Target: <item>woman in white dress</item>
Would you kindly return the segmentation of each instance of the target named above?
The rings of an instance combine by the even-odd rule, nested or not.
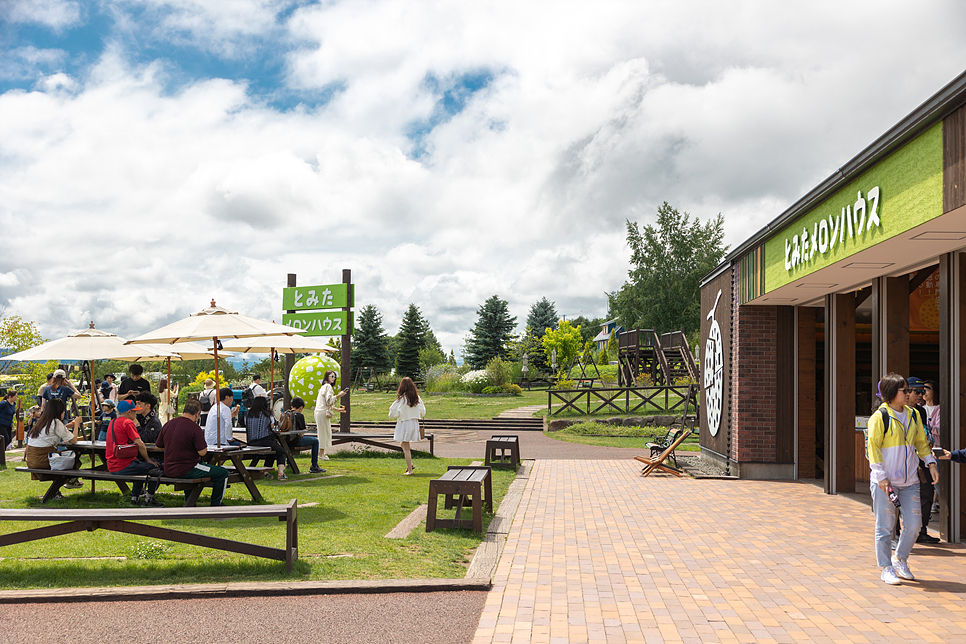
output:
[[[336,408],[338,400],[345,395],[348,390],[344,389],[336,394],[333,389],[337,376],[334,371],[326,371],[323,378],[323,383],[318,395],[314,412],[316,422],[320,452],[322,460],[329,460],[324,450],[331,449],[332,443],[331,419],[336,411],[344,411],[344,408]]]
[[[176,409],[179,387],[176,383],[172,388],[169,388],[167,379],[161,378],[159,385],[158,395],[159,405],[158,416],[163,424],[171,420],[176,414]]]
[[[410,443],[420,440],[419,420],[425,416],[426,411],[415,384],[408,376],[401,381],[397,391],[397,398],[390,408],[389,417],[397,420],[394,435],[394,440],[400,442],[406,462],[407,469],[404,475],[412,475],[414,468],[411,456]]]

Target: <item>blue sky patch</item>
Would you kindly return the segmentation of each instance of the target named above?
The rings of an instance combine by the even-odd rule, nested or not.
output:
[[[424,157],[428,152],[425,139],[434,128],[449,121],[464,110],[468,102],[474,95],[488,87],[497,76],[492,70],[478,70],[443,78],[429,73],[423,82],[424,88],[439,97],[429,118],[412,123],[406,132],[407,138],[414,143],[410,156],[416,159]]]

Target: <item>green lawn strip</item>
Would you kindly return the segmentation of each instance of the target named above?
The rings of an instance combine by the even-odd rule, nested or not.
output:
[[[419,505],[427,502],[429,479],[441,476],[449,465],[469,464],[469,459],[438,459],[416,452],[416,476],[401,476],[406,467],[401,455],[355,450],[335,454],[324,464],[332,478],[317,479],[317,474],[291,475],[288,483],[262,481],[257,484],[267,503],[285,503],[294,497],[302,504],[316,501],[317,506],[298,508],[300,558],[291,576],[285,573],[284,563],[102,530],[72,534],[0,548],[0,588],[29,588],[204,583],[295,579],[318,580],[421,578],[463,578],[472,551],[483,538],[469,530],[440,529],[428,534],[421,524],[404,540],[387,539],[383,536]],[[285,524],[271,519],[234,519],[222,521],[182,520],[150,523],[196,533],[276,547],[284,547]],[[48,483],[34,481],[12,469],[0,470],[0,507],[36,507]],[[85,490],[65,490],[66,500],[50,502],[50,507],[96,508],[126,506],[117,489],[99,481],[96,496]],[[512,471],[493,470],[494,509],[499,504],[515,475]],[[252,503],[243,484],[231,486],[225,499],[228,505],[246,505]],[[42,522],[5,522],[3,533],[41,527]],[[162,493],[158,496],[168,507],[183,506],[183,494]],[[307,472],[309,459],[299,458],[300,466]],[[201,506],[208,505],[208,493],[202,494]],[[493,516],[484,514],[484,530]],[[85,559],[96,557],[121,557],[125,559]],[[441,509],[439,517],[454,512]]]
[[[461,396],[457,394],[443,394],[437,395],[420,392],[427,410],[426,418],[439,419],[489,419],[506,410],[535,405],[547,405],[547,391],[524,391],[522,396],[499,396],[493,397]],[[388,409],[396,398],[395,393],[352,393],[351,402],[351,417],[353,421],[389,421]]]
[[[646,449],[646,442],[660,442],[667,432],[667,428],[655,427],[625,427],[596,422],[586,422],[570,426],[561,430],[552,432],[546,432],[545,435],[556,440],[589,445]],[[681,451],[699,451],[699,437],[693,434],[677,448]]]

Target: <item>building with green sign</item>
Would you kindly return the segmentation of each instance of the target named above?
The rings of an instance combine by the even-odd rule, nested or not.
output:
[[[939,382],[942,422],[937,432],[939,444],[950,450],[966,447],[966,413],[961,402],[966,370],[966,274],[966,73],[962,74],[733,251],[702,283],[702,412],[700,416],[702,458],[712,460],[742,478],[817,479],[828,493],[869,492],[869,472],[863,428],[873,410],[877,381],[889,371]],[[941,466],[941,513],[938,522],[942,538],[960,542],[966,535],[966,477],[945,461]]]

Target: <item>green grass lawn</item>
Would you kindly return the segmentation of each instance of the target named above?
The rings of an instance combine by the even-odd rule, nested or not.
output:
[[[319,580],[415,578],[463,578],[472,552],[483,538],[469,530],[440,529],[427,534],[422,523],[405,539],[387,539],[383,536],[419,505],[427,502],[429,478],[438,478],[450,465],[469,464],[469,459],[439,459],[417,452],[415,477],[401,476],[406,466],[401,456],[355,450],[335,454],[325,463],[327,479],[312,474],[290,475],[289,482],[259,481],[258,486],[267,503],[286,503],[294,497],[300,504],[317,503],[312,507],[299,507],[299,559],[291,575],[285,572],[285,563],[101,530],[73,534],[0,548],[0,588],[28,588],[202,583],[296,579]],[[153,522],[158,525],[275,547],[284,547],[285,523],[270,519]],[[40,507],[39,500],[49,483],[35,481],[11,468],[0,471],[0,508]],[[65,490],[66,500],[50,502],[50,507],[89,508],[127,506],[116,488],[100,481],[93,496],[89,484],[82,490]],[[515,476],[511,471],[493,470],[494,510]],[[243,484],[231,485],[225,500],[228,505],[247,505],[252,502]],[[182,493],[164,493],[164,485],[158,496],[168,507],[184,505]],[[2,533],[41,527],[41,522],[5,522]],[[309,459],[299,458],[300,467],[307,473]],[[484,513],[484,531],[493,516]],[[200,505],[208,505],[208,492],[203,494]],[[451,515],[440,506],[440,517]]]
[[[587,422],[571,426],[558,431],[550,432],[544,432],[546,436],[557,440],[588,445],[645,449],[648,442],[659,442],[667,432],[666,428],[654,427],[622,427],[594,422]],[[700,451],[698,434],[696,432],[690,436],[678,447],[676,451]]]
[[[443,394],[439,395],[421,393],[427,412],[427,418],[438,419],[488,419],[496,416],[503,411],[525,406],[538,405],[547,405],[547,391],[524,391],[522,396],[494,397],[475,397]],[[388,410],[396,397],[394,393],[368,393],[358,392],[351,395],[351,417],[353,421],[388,421]]]

